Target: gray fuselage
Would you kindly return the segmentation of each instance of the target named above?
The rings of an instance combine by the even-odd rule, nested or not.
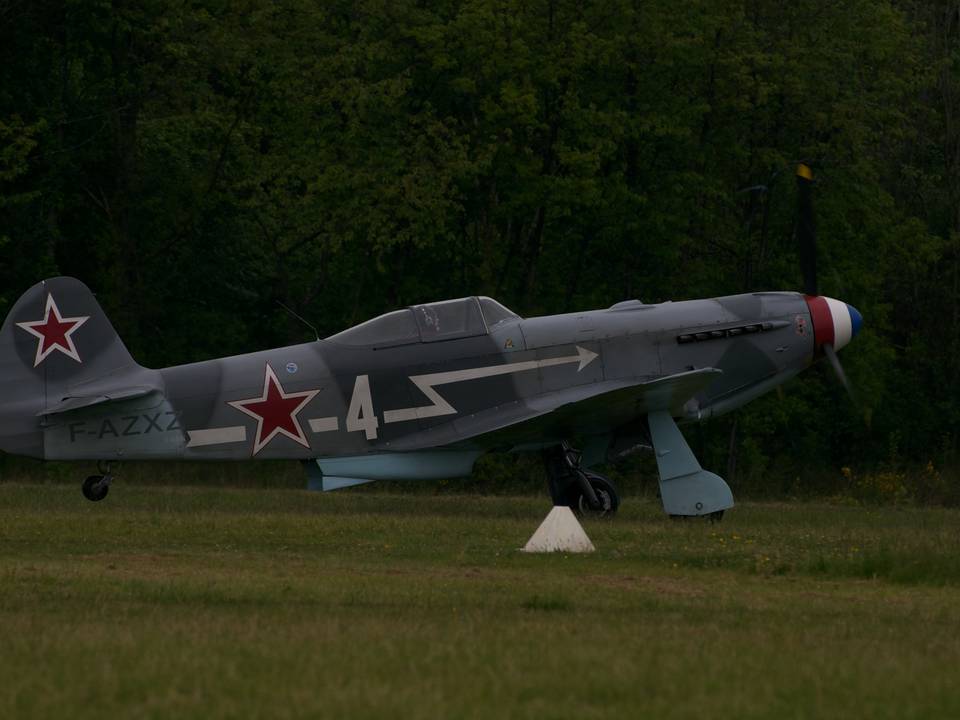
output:
[[[49,459],[143,459],[240,460],[252,457],[304,459],[444,447],[499,448],[496,431],[506,419],[531,417],[561,392],[571,403],[589,395],[594,384],[617,388],[704,368],[722,370],[703,390],[673,410],[674,417],[693,421],[732,410],[793,377],[812,362],[816,350],[809,308],[799,293],[755,293],[718,298],[647,305],[633,300],[603,310],[523,319],[509,316],[481,332],[433,342],[416,340],[365,343],[345,333],[326,340],[158,370],[145,370],[145,383],[158,389],[141,397],[63,413],[42,420],[42,456]],[[644,406],[634,402],[536,427],[529,441],[556,442],[572,435],[609,435],[644,416]],[[278,420],[257,416],[274,412],[270,403],[284,396],[287,433],[277,429],[269,439],[264,431]]]

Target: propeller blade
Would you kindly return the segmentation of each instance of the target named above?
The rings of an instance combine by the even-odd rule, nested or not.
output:
[[[816,258],[817,254],[816,245],[816,230],[813,209],[812,194],[813,176],[812,171],[807,165],[800,163],[797,168],[796,173],[798,188],[798,217],[797,236],[799,244],[800,263],[804,282],[804,293],[810,296],[819,296],[817,279]]]
[[[832,344],[825,343],[822,347],[824,353],[828,359],[835,373],[843,386],[846,390],[852,401],[856,402],[856,398],[854,394],[853,389],[844,371],[834,348]]]

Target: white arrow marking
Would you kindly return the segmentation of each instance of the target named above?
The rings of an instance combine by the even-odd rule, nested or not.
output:
[[[314,433],[320,433],[336,431],[339,429],[339,418],[334,416],[335,417],[327,417],[311,419],[308,421],[311,429]]]
[[[243,442],[246,440],[246,428],[242,426],[188,430],[189,440],[186,447],[198,447],[221,444]]]
[[[577,373],[581,371],[596,358],[598,354],[577,345],[577,355],[564,357],[513,363],[415,376],[410,376],[410,380],[416,385],[433,404],[421,407],[384,411],[384,423],[391,423],[454,414],[458,411],[435,390],[434,386],[500,375],[517,373],[540,368],[573,363],[578,363]]]

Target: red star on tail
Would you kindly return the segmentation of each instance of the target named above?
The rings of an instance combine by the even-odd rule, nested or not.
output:
[[[52,294],[48,294],[46,304],[44,319],[37,321],[15,323],[18,327],[39,338],[34,367],[39,366],[52,352],[57,351],[78,362],[83,363],[71,336],[80,327],[89,320],[89,316],[66,318],[62,317]]]
[[[278,434],[283,435],[310,449],[309,443],[296,416],[317,394],[319,390],[306,391],[295,393],[285,393],[271,366],[267,363],[262,396],[245,400],[231,401],[227,404],[258,420],[258,425],[253,452],[254,456]]]

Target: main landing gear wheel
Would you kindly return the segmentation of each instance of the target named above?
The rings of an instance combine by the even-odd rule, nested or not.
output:
[[[566,443],[544,450],[543,455],[548,478],[548,485],[551,497],[555,506],[568,506],[580,517],[599,517],[610,518],[614,516],[620,504],[619,494],[614,484],[606,477],[583,469],[581,465],[581,453]]]
[[[612,518],[616,513],[620,503],[619,494],[615,485],[607,478],[601,475],[586,471],[582,471],[591,486],[598,501],[598,507],[592,506],[583,489],[578,482],[570,485],[568,498],[570,506],[578,516],[583,517]]]
[[[85,480],[82,486],[82,491],[85,498],[93,502],[97,502],[103,500],[109,492],[110,482],[107,476],[99,475],[92,475]]]

